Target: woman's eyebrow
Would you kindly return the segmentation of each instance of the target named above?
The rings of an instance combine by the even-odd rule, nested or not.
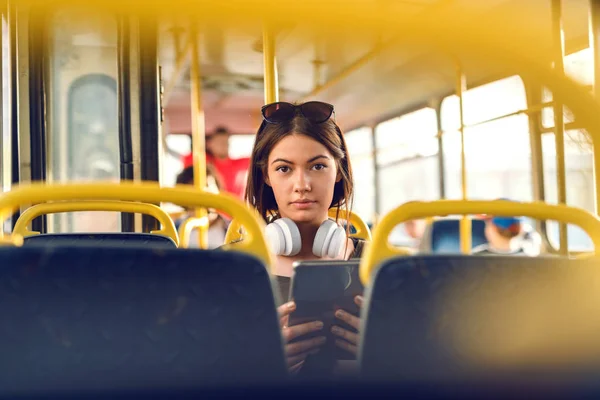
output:
[[[322,158],[327,159],[329,159],[330,158],[325,155],[318,155],[314,157],[313,157],[306,162],[310,163]]]
[[[278,158],[274,160],[271,164],[273,164],[277,162],[282,162],[290,164],[294,164],[291,161],[280,158]]]
[[[321,154],[313,157],[308,160],[307,163],[310,163],[315,161],[319,159],[329,159],[329,157]],[[273,160],[271,164],[273,164],[277,162],[282,162],[286,163],[291,164],[293,165],[294,163],[288,160],[280,158],[276,158],[278,159]]]

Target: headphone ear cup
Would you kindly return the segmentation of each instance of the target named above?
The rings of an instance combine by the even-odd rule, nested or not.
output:
[[[285,251],[285,239],[284,235],[283,230],[279,225],[273,222],[267,225],[265,229],[265,235],[270,247],[272,252],[277,255],[282,255]]]
[[[279,244],[277,255],[292,256],[297,255],[301,249],[301,239],[300,232],[296,224],[291,220],[287,218],[281,218],[274,221],[271,225],[275,225],[281,234]]]
[[[331,235],[333,232],[334,226],[332,225],[333,221],[326,219],[321,225],[317,231],[313,244],[313,254],[318,257],[322,257],[326,254],[325,249],[327,243],[330,239]]]
[[[283,229],[286,240],[286,254],[284,255],[290,256],[294,256],[298,254],[301,250],[302,242],[300,232],[297,226],[291,219],[285,218],[281,218],[278,220],[281,225]]]
[[[344,242],[346,235],[344,229],[335,222],[329,219],[328,219],[322,223],[318,230],[313,243],[313,254],[318,257],[323,257],[327,256],[333,258],[338,255]]]
[[[328,250],[328,255],[330,258],[334,258],[338,256],[346,243],[347,235],[346,237],[346,232],[341,226],[337,225],[332,238],[329,245]]]

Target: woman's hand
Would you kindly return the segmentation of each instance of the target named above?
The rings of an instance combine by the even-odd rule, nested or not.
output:
[[[335,340],[335,345],[340,348],[348,351],[356,356],[357,355],[357,351],[359,339],[359,334],[350,331],[338,326],[332,326],[332,333],[340,338]],[[336,311],[335,316],[339,320],[343,321],[354,328],[359,331],[360,322],[359,318],[341,309]],[[360,307],[362,307],[363,301],[363,296],[356,296],[354,299],[355,303]]]
[[[285,343],[285,350],[287,359],[288,369],[292,372],[297,372],[302,366],[305,360],[308,355],[317,353],[326,340],[325,336],[320,336],[313,338],[307,339],[290,344],[289,342],[294,339],[310,333],[319,331],[323,329],[323,323],[320,321],[314,321],[293,326],[288,328],[289,315],[297,308],[294,302],[290,302],[278,307],[278,312],[280,319],[280,325]]]

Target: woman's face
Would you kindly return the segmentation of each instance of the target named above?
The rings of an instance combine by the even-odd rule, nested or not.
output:
[[[281,217],[286,217],[298,223],[314,223],[319,224],[326,219],[333,197],[335,183],[340,180],[335,161],[332,155],[323,144],[305,135],[299,134],[293,134],[287,136],[278,142],[269,154],[267,168],[267,184],[272,187]]]

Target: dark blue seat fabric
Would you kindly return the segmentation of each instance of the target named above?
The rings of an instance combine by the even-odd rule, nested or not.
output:
[[[460,220],[456,219],[442,219],[433,221],[430,230],[430,249],[431,253],[460,254]],[[472,222],[472,249],[487,242],[485,235],[485,221],[473,219]]]
[[[24,242],[25,245],[36,244],[65,246],[83,244],[98,244],[102,243],[123,246],[147,246],[155,248],[177,248],[175,242],[169,237],[160,235],[145,233],[60,233],[56,234],[43,234],[25,237]]]
[[[359,359],[362,377],[369,380],[393,380],[397,382],[463,381],[470,379],[496,379],[502,377],[518,378],[531,373],[553,374],[562,377],[593,373],[596,379],[600,378],[600,268],[595,260],[569,260],[562,258],[533,258],[502,256],[439,256],[430,255],[398,258],[385,262],[377,272],[373,285],[367,288],[365,322]]]
[[[52,391],[70,392],[115,389],[191,388],[226,382],[255,383],[282,379],[287,375],[272,282],[264,266],[255,258],[233,251],[94,247],[32,246],[18,248],[0,248],[0,391],[0,395]]]

